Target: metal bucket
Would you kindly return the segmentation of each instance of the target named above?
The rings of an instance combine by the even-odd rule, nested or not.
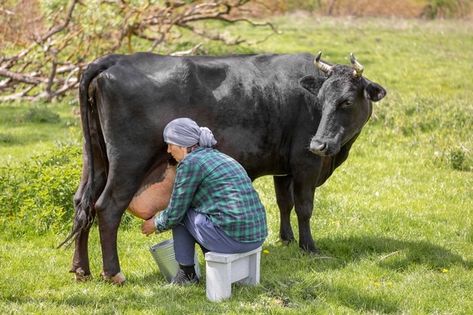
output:
[[[150,247],[150,251],[154,259],[158,266],[160,271],[168,282],[171,282],[172,278],[176,275],[179,268],[179,265],[175,258],[175,255],[173,245],[173,240],[169,239],[161,242]],[[195,270],[198,277],[200,277],[200,271],[199,264],[196,251],[194,255]]]

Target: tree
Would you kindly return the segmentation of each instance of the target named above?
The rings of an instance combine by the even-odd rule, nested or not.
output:
[[[153,51],[159,46],[180,39],[184,32],[189,32],[199,38],[218,41],[226,45],[237,45],[246,41],[239,37],[232,37],[212,28],[207,21],[220,21],[226,23],[244,22],[254,26],[261,26],[271,28],[271,35],[277,32],[271,23],[257,23],[245,17],[245,6],[250,0],[183,1],[179,0],[154,1],[110,0],[83,1],[79,0],[58,0],[49,2],[50,6],[43,9],[47,13],[40,19],[47,25],[41,34],[36,34],[24,48],[9,55],[0,55],[0,101],[22,99],[35,101],[40,99],[50,101],[58,98],[77,88],[81,72],[91,60],[106,54],[120,52],[134,52],[133,44],[138,42],[139,50]],[[172,53],[176,55],[194,54],[201,47],[200,43],[190,49]],[[0,12],[12,16],[14,12],[0,6]],[[39,19],[35,17],[30,20]]]

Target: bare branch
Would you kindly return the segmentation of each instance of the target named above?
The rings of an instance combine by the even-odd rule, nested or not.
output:
[[[46,82],[47,80],[48,79],[35,77],[32,75],[26,75],[12,72],[8,70],[1,68],[0,69],[0,76],[10,78],[16,81],[31,84],[39,84],[42,82]]]
[[[34,88],[36,86],[29,86],[29,87],[22,91],[18,93],[0,97],[0,102],[12,101],[20,99],[24,99],[28,92]],[[27,98],[28,100],[32,100],[32,98]]]
[[[0,12],[4,14],[12,16],[16,14],[15,13],[11,11],[0,7]]]
[[[227,45],[237,45],[242,43],[246,41],[244,40],[243,40],[238,37],[233,39],[229,38],[223,34],[217,33],[213,33],[207,32],[201,29],[196,28],[190,25],[185,25],[187,24],[180,25],[179,23],[179,26],[185,28],[202,37],[213,40],[220,41],[226,44]]]
[[[72,14],[76,5],[79,1],[77,0],[71,0],[65,21],[61,24],[53,27],[44,35],[40,38],[39,42],[41,43],[45,41],[52,36],[61,31],[65,29],[69,24],[71,20],[72,16]]]
[[[51,89],[56,75],[57,63],[56,58],[57,60],[57,50],[53,49],[50,52],[52,56],[52,68],[50,73],[45,91],[48,96],[48,99],[50,99],[52,94]]]
[[[218,19],[223,20],[226,22],[234,23],[243,22],[249,23],[251,25],[257,27],[267,27],[271,28],[272,31],[277,34],[281,34],[281,32],[277,30],[277,29],[272,23],[268,22],[256,22],[251,20],[247,18],[233,18],[235,19],[229,18],[221,18],[219,17],[215,19]]]
[[[173,56],[182,56],[195,55],[196,51],[202,46],[202,43],[199,43],[199,44],[188,50],[184,51],[180,51],[174,52],[169,55]]]
[[[0,90],[1,90],[8,87],[9,85],[12,81],[12,79],[11,78],[7,78],[7,79],[0,81]]]

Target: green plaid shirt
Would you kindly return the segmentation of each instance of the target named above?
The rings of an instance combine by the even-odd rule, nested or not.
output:
[[[232,158],[214,149],[208,148],[198,148],[186,156],[178,165],[174,186],[170,202],[167,208],[155,217],[155,225],[158,232],[170,229],[182,221],[188,209],[193,209],[197,212],[206,214],[213,223],[220,228],[232,239],[242,242],[253,242],[265,240],[267,234],[267,230],[265,210],[244,168]]]

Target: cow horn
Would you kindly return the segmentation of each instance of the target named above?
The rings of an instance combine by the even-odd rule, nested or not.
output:
[[[350,60],[354,69],[354,76],[359,77],[361,77],[364,69],[363,65],[360,64],[356,59],[356,58],[353,53],[350,53]]]
[[[319,52],[315,58],[315,62],[314,63],[317,67],[319,69],[325,73],[327,74],[332,71],[332,69],[333,67],[325,63],[320,60],[322,53],[320,50]]]

